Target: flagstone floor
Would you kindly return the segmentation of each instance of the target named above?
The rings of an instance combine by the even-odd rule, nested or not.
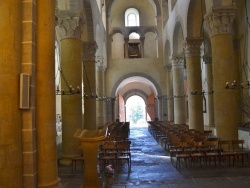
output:
[[[100,173],[100,183],[102,187],[119,188],[187,188],[250,188],[250,162],[246,161],[244,164],[238,163],[233,166],[223,165],[211,166],[207,167],[198,165],[190,167],[182,166],[180,170],[177,170],[171,162],[167,152],[158,144],[148,131],[147,125],[141,125],[137,126],[131,126],[130,133],[132,160],[131,172],[128,172],[127,165],[125,165],[115,174],[113,185],[106,185],[106,181]],[[84,175],[79,164],[72,174],[71,166],[67,166],[59,165],[58,170],[59,176],[61,179],[62,188],[80,188],[82,184],[82,180]]]

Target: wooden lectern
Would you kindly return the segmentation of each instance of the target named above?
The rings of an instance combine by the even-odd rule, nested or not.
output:
[[[82,149],[84,157],[84,168],[83,183],[82,188],[101,188],[101,185],[99,181],[97,168],[98,160],[98,149],[100,142],[106,138],[107,134],[108,127],[106,125],[103,129],[97,130],[85,130],[77,129],[76,133],[74,134],[74,138],[81,142]]]

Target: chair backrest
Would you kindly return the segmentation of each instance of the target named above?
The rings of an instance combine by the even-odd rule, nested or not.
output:
[[[231,145],[231,141],[229,140],[220,140],[219,139],[218,144],[219,149],[223,150],[225,152],[229,152],[231,150],[230,145]]]
[[[244,140],[232,140],[232,147],[233,151],[243,151]]]
[[[212,151],[213,151],[218,148],[218,141],[214,140],[210,141],[206,141],[205,143],[205,147],[206,146]]]
[[[130,152],[130,149],[131,141],[121,141],[117,143],[116,148],[118,152],[121,151],[125,151]]]
[[[102,145],[102,149],[104,152],[105,153],[114,152],[116,149],[116,142],[110,141],[106,142],[104,142],[106,143]]]

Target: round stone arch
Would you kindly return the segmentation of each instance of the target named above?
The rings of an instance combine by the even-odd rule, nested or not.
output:
[[[85,10],[85,12],[86,16],[84,17],[89,18],[84,21],[86,21],[85,25],[86,23],[86,27],[84,25],[84,29],[85,27],[87,31],[88,36],[87,34],[87,38],[84,39],[85,42],[85,40],[88,41],[94,41],[94,35],[95,35],[94,31],[93,16],[92,11],[88,11],[88,10],[92,10],[91,7],[91,3],[88,1],[84,1],[83,7]]]
[[[161,96],[162,94],[162,93],[161,89],[159,85],[155,80],[155,79],[148,75],[148,74],[136,72],[131,72],[133,73],[129,73],[125,75],[124,75],[119,79],[117,81],[114,85],[111,92],[111,96],[112,98],[116,98],[117,94],[117,90],[119,87],[119,86],[122,82],[124,80],[128,78],[136,76],[141,77],[151,82],[152,84],[155,88],[155,93],[156,91],[155,95]]]
[[[127,32],[127,36],[128,38],[130,34],[134,32],[139,34],[141,38],[143,35],[140,29],[140,28],[129,27]]]
[[[148,96],[144,91],[137,89],[133,89],[128,91],[122,96],[125,102],[125,104],[129,97],[130,98],[132,96],[136,95],[141,97],[144,101],[146,104],[146,101],[148,97]]]
[[[182,18],[179,16],[177,16],[176,19],[175,25],[173,33],[173,44],[172,48],[173,50],[173,54],[178,54],[180,50],[179,49],[181,44],[181,48],[182,48],[182,44],[184,39],[184,35],[185,36],[183,32],[184,32],[183,27],[184,29],[183,25],[184,26]],[[180,38],[179,34],[182,34],[181,39]]]
[[[206,9],[205,6],[205,2],[194,0],[190,0],[189,7],[188,5],[187,22],[187,37],[202,37],[202,25],[204,14]]]
[[[167,39],[165,43],[164,50],[164,66],[172,65],[171,64],[169,57],[171,56],[171,48],[170,41]]]
[[[158,37],[159,35],[159,34],[158,30],[152,27],[146,27],[143,31],[142,33],[144,37],[147,32],[152,32],[156,34]]]
[[[118,33],[122,34],[125,38],[127,36],[126,31],[122,30],[124,29],[118,28],[116,28],[112,30],[110,34],[110,38],[113,39],[113,36]]]

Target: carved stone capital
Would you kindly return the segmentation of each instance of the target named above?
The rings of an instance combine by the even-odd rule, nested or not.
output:
[[[184,50],[186,58],[187,57],[195,57],[200,56],[200,49],[202,41],[202,39],[200,38],[186,38],[186,39],[183,43]]]
[[[184,67],[184,56],[182,55],[172,55],[171,54],[170,59],[172,62],[172,70],[181,69],[185,68]]]
[[[80,39],[81,38],[81,34],[83,29],[83,21],[80,15],[76,14],[64,13],[65,14],[61,13],[57,15],[58,20],[57,23],[56,30],[61,39],[70,38],[76,38]]]
[[[95,62],[95,56],[97,48],[97,45],[95,41],[90,41],[92,42],[86,41],[84,41],[82,45],[82,60],[83,62],[87,61],[91,61]]]
[[[236,6],[224,6],[222,7],[212,7],[212,9],[210,12],[205,15],[205,23],[210,30],[211,32],[211,37],[215,35],[222,34],[229,34],[233,35],[233,31],[232,27],[236,14]]]

